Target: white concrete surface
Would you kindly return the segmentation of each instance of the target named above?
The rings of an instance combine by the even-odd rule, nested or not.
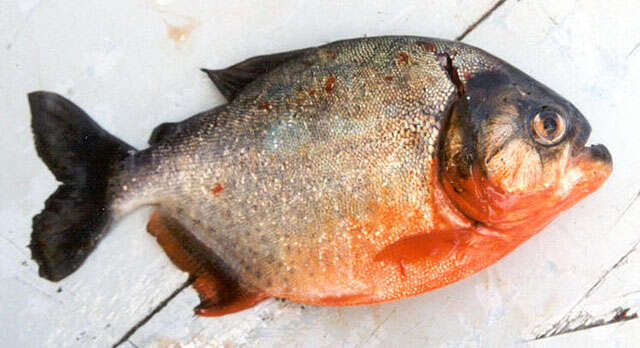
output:
[[[119,223],[79,271],[56,285],[39,278],[27,248],[31,219],[57,184],[34,152],[25,93],[39,89],[57,91],[79,104],[106,129],[136,147],[143,148],[152,128],[160,122],[179,120],[223,101],[198,67],[220,68],[251,56],[320,44],[341,38],[405,33],[454,39],[495,4],[495,0],[435,1],[357,1],[345,2],[299,1],[114,0],[110,1],[0,0],[0,96],[3,106],[0,118],[0,193],[0,345],[8,347],[110,347],[185,281],[186,275],[176,271],[144,229],[149,210],[140,211]],[[534,337],[610,320],[621,307],[629,317],[640,311],[640,204],[637,199],[640,191],[640,136],[640,38],[640,1],[508,0],[463,40],[496,54],[558,91],[581,109],[593,127],[592,141],[606,143],[614,157],[614,173],[602,189],[562,216],[548,228],[488,270],[440,290],[390,304],[346,308],[306,307],[286,302],[268,301],[250,310],[221,318],[195,318],[190,309],[199,302],[193,289],[183,290],[121,346],[155,347],[278,346],[431,346],[545,346],[590,345],[632,347],[640,343],[640,321],[635,319],[538,340]]]

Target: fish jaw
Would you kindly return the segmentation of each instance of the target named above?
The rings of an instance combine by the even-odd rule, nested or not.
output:
[[[612,172],[612,161],[610,153],[603,145],[583,147],[576,156],[571,157],[563,171],[557,175],[557,180],[531,192],[525,193],[509,193],[502,190],[485,175],[478,164],[470,166],[469,171],[464,177],[460,176],[457,170],[446,170],[441,173],[442,187],[459,211],[488,228],[510,234],[517,234],[530,236],[540,231],[554,219],[558,214],[570,208],[578,202],[601,187]]]
[[[562,206],[564,209],[568,209],[580,200],[600,188],[612,172],[613,167],[613,163],[611,155],[606,147],[602,145],[591,145],[582,149],[570,162],[565,175],[558,184],[556,195],[559,199],[564,199],[565,201]]]

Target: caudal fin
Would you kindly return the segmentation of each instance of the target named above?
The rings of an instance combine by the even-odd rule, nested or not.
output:
[[[30,246],[32,257],[39,265],[39,275],[52,281],[61,280],[76,270],[93,250],[105,232],[111,220],[110,197],[107,189],[109,178],[113,175],[118,163],[135,150],[130,146],[105,131],[88,116],[85,112],[68,100],[54,93],[39,91],[28,94],[32,117],[32,129],[38,154],[61,184],[55,192],[46,200],[44,210],[33,218],[33,229]]]

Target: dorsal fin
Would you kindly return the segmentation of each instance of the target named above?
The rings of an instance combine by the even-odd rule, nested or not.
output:
[[[311,49],[302,49],[300,50],[291,51],[280,53],[253,57],[224,69],[216,70],[200,69],[205,72],[228,101],[232,101],[241,90],[259,76],[272,70],[283,63],[292,59],[303,55]]]

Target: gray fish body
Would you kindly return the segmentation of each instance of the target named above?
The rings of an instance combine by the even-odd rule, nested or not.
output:
[[[69,101],[46,91],[30,94],[37,151],[62,184],[34,219],[31,249],[42,276],[57,282],[78,268],[103,236],[110,222],[145,204],[158,207],[148,227],[177,266],[190,273],[202,300],[198,314],[221,315],[247,308],[267,297],[280,297],[311,304],[346,305],[382,302],[411,296],[455,282],[494,263],[548,224],[556,215],[599,187],[611,171],[611,157],[604,146],[584,147],[591,130],[586,120],[568,101],[515,68],[481,50],[458,42],[417,37],[377,37],[341,41],[314,48],[256,57],[223,70],[207,72],[230,102],[176,124],[161,124],[152,134],[149,148],[138,152],[105,132]]]

